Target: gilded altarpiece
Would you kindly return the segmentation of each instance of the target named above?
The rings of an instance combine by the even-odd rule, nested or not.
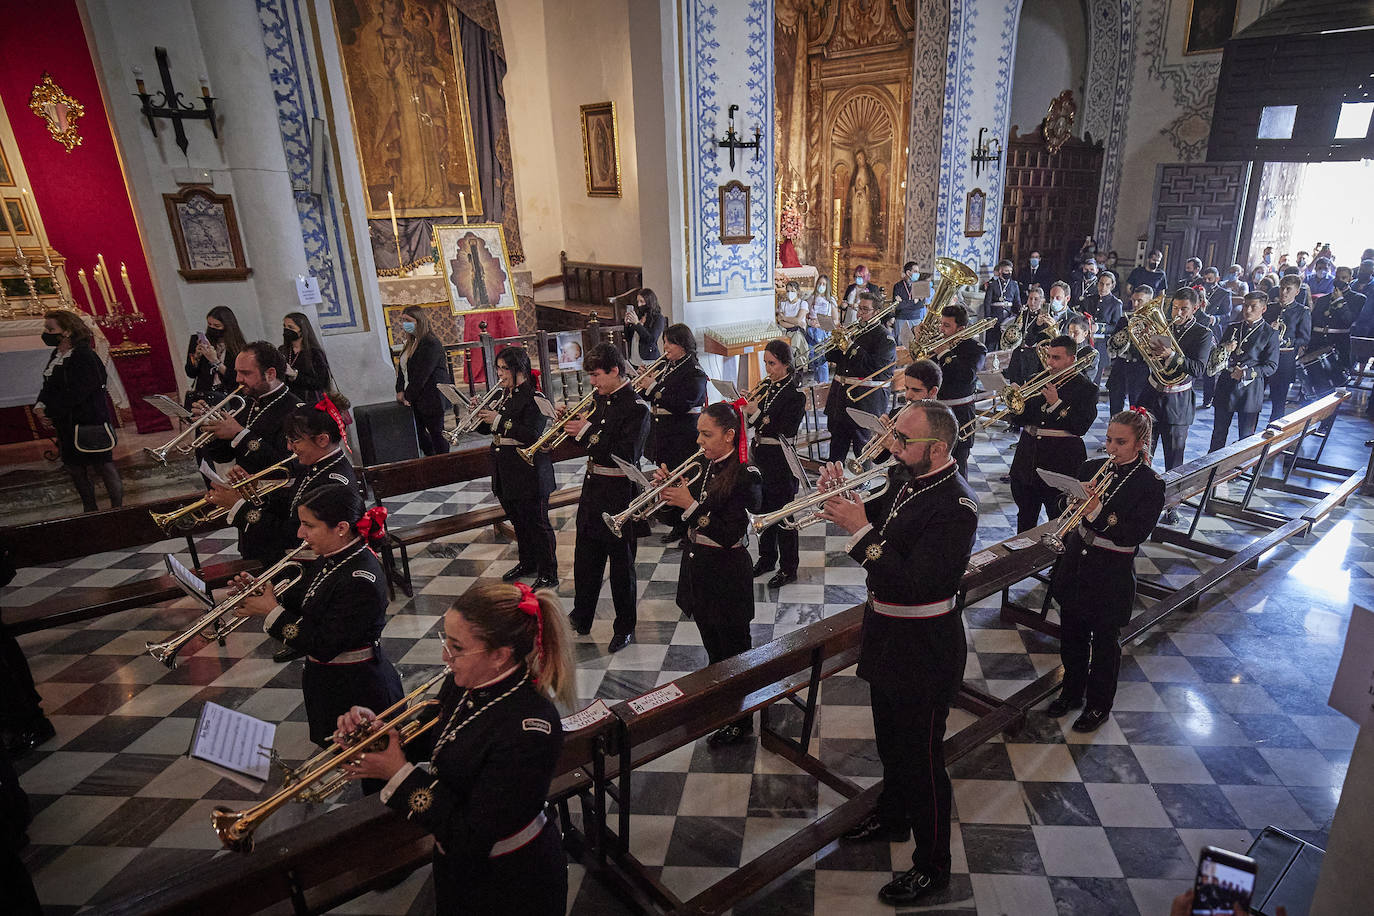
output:
[[[824,267],[830,263],[832,241],[839,240],[842,271],[860,263],[871,266],[875,279],[890,285],[899,273],[902,255],[914,32],[910,4],[894,0],[776,0],[776,152],[782,197],[804,203],[803,231],[797,245],[802,262]]]

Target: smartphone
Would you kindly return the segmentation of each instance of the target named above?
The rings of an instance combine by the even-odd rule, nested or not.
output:
[[[1255,882],[1256,864],[1253,858],[1212,846],[1205,846],[1201,853],[1195,881],[1193,902],[1191,913],[1195,916],[1231,916],[1239,905],[1239,912],[1248,913]]]
[[[198,344],[202,346],[208,345],[209,341],[207,335],[203,332],[199,332],[197,336],[198,336]]]

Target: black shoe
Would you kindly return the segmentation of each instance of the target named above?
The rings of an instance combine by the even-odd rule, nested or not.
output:
[[[760,560],[754,564],[752,575],[756,578],[765,573],[770,572],[774,569],[775,564],[771,562],[767,562]]]
[[[1109,717],[1110,711],[1098,709],[1087,709],[1080,715],[1072,725],[1072,730],[1083,733],[1089,733],[1098,729]]]
[[[1210,409],[1212,406],[1212,400],[1204,400],[1201,406],[1202,410]]]
[[[556,577],[548,575],[540,574],[534,581],[531,587],[535,590],[546,589],[556,589],[558,585],[559,581]]]
[[[588,635],[591,630],[592,622],[589,620],[585,622],[569,617],[569,623],[572,630],[576,635],[583,636]]]
[[[842,835],[842,839],[851,842],[880,841],[893,842],[905,842],[910,836],[910,828],[905,825],[896,825],[884,823],[879,817],[877,813],[873,813],[858,825]]]
[[[737,723],[732,723],[721,728],[707,738],[708,746],[715,747],[733,745],[744,741],[753,731],[752,720],[748,726]]]
[[[878,894],[880,900],[886,903],[901,906],[910,905],[924,898],[947,888],[950,882],[949,873],[930,868],[917,866],[910,869],[897,877],[883,887]]]
[[[1178,524],[1178,515],[1177,510],[1173,508],[1169,508],[1164,511],[1160,518],[1160,525],[1171,526]]]
[[[634,641],[633,633],[615,635],[609,644],[608,648],[608,652],[613,654],[623,649]]]
[[[512,582],[535,571],[534,567],[522,564],[518,564],[506,572],[501,577],[504,582]]]
[[[304,657],[306,653],[289,645],[285,645],[273,655],[273,661],[279,663],[286,663]]]
[[[1081,708],[1083,705],[1083,698],[1070,698],[1061,693],[1059,697],[1049,704],[1046,711],[1049,716],[1053,718],[1059,718],[1067,714],[1069,711]]]
[[[673,545],[683,540],[687,534],[686,528],[674,528],[660,538],[661,543],[668,545]]]
[[[767,588],[774,590],[779,589],[788,583],[797,581],[797,576],[795,572],[790,572],[779,571],[770,578],[767,583]]]
[[[39,718],[31,723],[28,727],[16,732],[6,732],[4,736],[4,748],[12,758],[21,758],[38,746],[56,736],[55,728],[50,720],[40,714]]]

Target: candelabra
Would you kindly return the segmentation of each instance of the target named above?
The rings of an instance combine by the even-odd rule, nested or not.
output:
[[[133,342],[128,339],[128,332],[135,326],[146,322],[147,318],[140,312],[126,310],[120,300],[116,299],[109,302],[107,314],[95,316],[95,321],[103,328],[110,330],[118,330],[121,340],[112,349],[130,349],[142,346]]]

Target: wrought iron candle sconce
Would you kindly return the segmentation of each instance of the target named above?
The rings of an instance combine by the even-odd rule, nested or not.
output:
[[[155,47],[155,54],[162,83],[162,88],[157,104],[153,104],[153,96],[146,91],[141,68],[134,68],[133,72],[142,106],[141,110],[155,138],[158,132],[155,119],[164,118],[171,120],[177,145],[185,157],[189,144],[183,125],[184,120],[207,120],[214,137],[219,138],[214,108],[215,98],[210,95],[207,77],[201,77],[201,99],[204,109],[198,109],[193,105],[184,101],[181,93],[175,89],[171,79],[167,50],[162,47]]]
[[[754,149],[754,161],[758,161],[759,155],[761,132],[761,127],[755,126],[753,130],[754,140],[747,142],[740,139],[740,135],[736,133],[734,123],[734,114],[740,107],[732,103],[727,110],[727,115],[729,120],[727,133],[723,139],[715,140],[716,146],[729,149],[729,164],[732,171],[735,167],[735,150]]]

